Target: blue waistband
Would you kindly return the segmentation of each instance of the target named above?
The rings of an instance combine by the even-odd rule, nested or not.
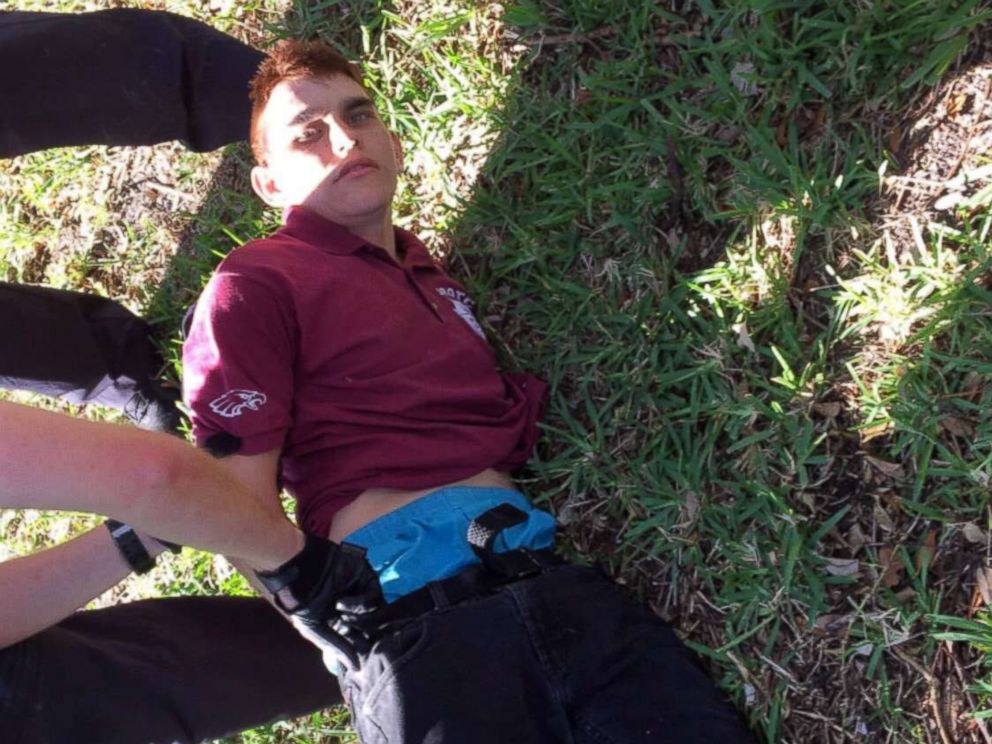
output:
[[[468,525],[478,516],[503,503],[509,503],[528,514],[527,521],[502,531],[495,541],[494,550],[501,552],[522,548],[538,550],[553,546],[555,521],[549,513],[535,508],[522,493],[502,488],[457,486],[435,491],[382,516],[349,535],[344,541],[367,549],[367,558],[378,575],[385,600],[391,602],[434,581],[450,577],[480,561],[467,541]]]

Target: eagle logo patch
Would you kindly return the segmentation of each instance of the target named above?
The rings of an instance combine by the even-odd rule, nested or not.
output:
[[[236,389],[228,391],[209,403],[210,409],[215,413],[226,418],[232,418],[240,416],[245,410],[258,411],[268,398],[264,393],[248,390]]]

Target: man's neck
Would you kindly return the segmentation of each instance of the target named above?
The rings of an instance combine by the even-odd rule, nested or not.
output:
[[[390,211],[386,211],[383,215],[376,215],[368,220],[349,224],[342,224],[348,231],[368,242],[385,250],[394,260],[399,261],[396,250],[395,237]],[[310,206],[309,208],[327,219],[331,219],[322,213],[318,207]]]
[[[380,247],[388,253],[395,261],[399,261],[397,254],[395,242],[395,235],[391,221],[387,221],[384,225],[378,225],[373,228],[367,229],[357,229],[352,226],[349,230],[363,239],[370,243]]]

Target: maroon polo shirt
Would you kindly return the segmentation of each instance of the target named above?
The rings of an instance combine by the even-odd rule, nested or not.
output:
[[[302,528],[326,536],[334,513],[368,487],[421,489],[461,480],[489,467],[505,471],[526,462],[537,436],[537,422],[546,386],[532,375],[500,373],[463,287],[443,272],[421,242],[408,232],[395,230],[400,265],[384,251],[300,206],[287,212],[284,226],[269,238],[253,241],[233,251],[219,266],[198,302],[183,353],[185,399],[193,414],[193,432],[200,447],[224,439],[245,456],[282,448],[282,481],[297,501],[297,515]]]

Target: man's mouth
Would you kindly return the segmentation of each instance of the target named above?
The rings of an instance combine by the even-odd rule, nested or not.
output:
[[[368,158],[360,158],[346,163],[337,168],[333,179],[335,183],[346,178],[360,176],[378,167],[374,161]]]

